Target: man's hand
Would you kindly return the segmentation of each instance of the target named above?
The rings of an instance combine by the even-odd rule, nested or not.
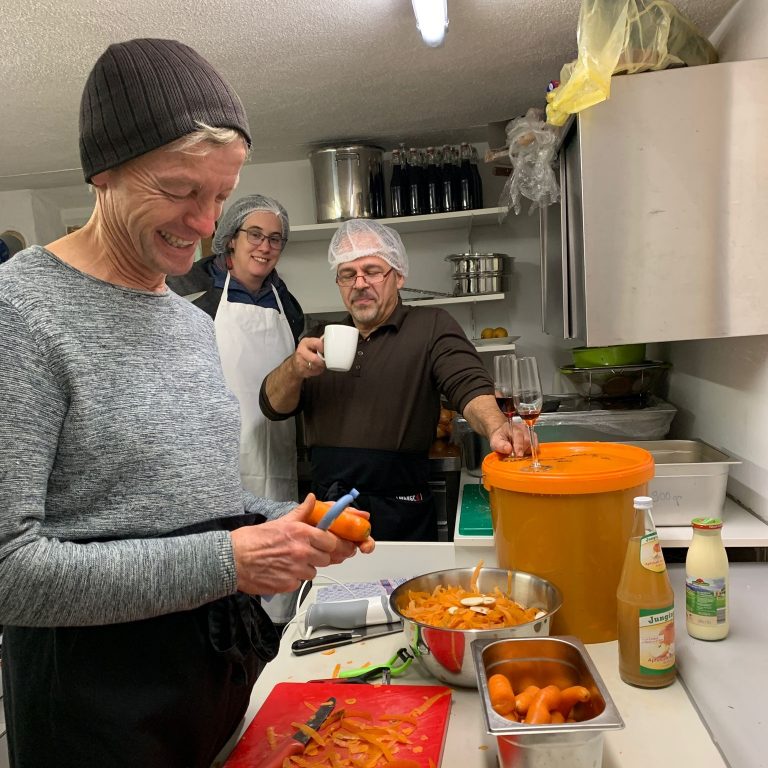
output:
[[[471,400],[465,408],[463,414],[474,431],[487,436],[491,449],[503,454],[521,457],[530,451],[530,441],[527,429],[522,423],[514,422],[510,424],[499,408],[493,395],[479,395]]]
[[[323,338],[306,337],[300,340],[292,357],[289,359],[293,375],[301,379],[317,376],[324,372],[326,368],[324,361],[321,355],[324,349]]]
[[[371,538],[359,545],[342,539],[327,531],[320,530],[306,522],[314,505],[315,497],[310,493],[302,504],[279,519],[254,526],[245,526],[232,532],[231,537],[235,561],[238,590],[250,594],[273,594],[293,591],[299,587],[301,582],[315,578],[318,568],[340,563],[352,556],[359,550],[366,554],[374,550],[375,542]]]
[[[508,422],[505,422],[492,433],[489,439],[491,449],[500,453],[520,457],[530,452],[530,441],[528,431],[523,423],[513,422],[511,426]]]
[[[263,386],[266,399],[273,412],[277,414],[290,414],[298,407],[304,379],[322,374],[326,369],[324,362],[320,355],[323,350],[323,339],[306,337],[300,340],[294,353],[287,358],[275,369],[266,376]],[[272,418],[266,410],[268,418]]]

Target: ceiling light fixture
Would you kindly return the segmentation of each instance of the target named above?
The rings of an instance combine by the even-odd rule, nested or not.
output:
[[[425,43],[431,47],[437,47],[442,44],[448,27],[447,0],[411,0],[418,28]]]

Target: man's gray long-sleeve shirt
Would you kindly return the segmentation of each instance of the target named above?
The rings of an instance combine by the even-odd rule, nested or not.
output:
[[[152,293],[112,285],[73,269],[42,248],[31,247],[0,267],[0,624],[36,626],[90,625],[135,620],[194,607],[235,591],[235,566],[229,534],[223,530],[182,536],[171,533],[185,527],[252,511],[274,519],[295,505],[271,502],[243,493],[239,475],[239,412],[237,400],[224,383],[211,318],[172,292]]]

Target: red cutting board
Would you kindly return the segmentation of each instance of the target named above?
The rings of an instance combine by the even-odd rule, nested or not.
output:
[[[222,768],[257,768],[271,751],[267,738],[267,727],[272,726],[281,741],[296,732],[296,728],[291,726],[291,722],[306,722],[312,715],[312,710],[332,696],[336,698],[336,708],[363,710],[374,715],[408,713],[436,694],[450,692],[434,703],[418,720],[417,728],[410,738],[412,743],[399,745],[396,758],[414,760],[426,768],[432,759],[435,766],[440,766],[446,734],[451,700],[450,689],[443,686],[382,685],[326,683],[280,683],[275,686],[238,742]]]

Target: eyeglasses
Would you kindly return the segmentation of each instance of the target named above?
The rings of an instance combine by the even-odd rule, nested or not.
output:
[[[354,285],[359,276],[362,278],[366,284],[371,285],[381,284],[394,269],[393,267],[386,271],[375,270],[357,273],[339,273],[336,277],[336,283],[340,286],[345,287],[349,287]]]
[[[276,234],[267,236],[264,233],[257,229],[249,229],[239,228],[237,232],[245,232],[248,241],[251,245],[258,246],[267,240],[271,249],[276,250],[282,250],[285,244],[286,240],[282,237]]]

